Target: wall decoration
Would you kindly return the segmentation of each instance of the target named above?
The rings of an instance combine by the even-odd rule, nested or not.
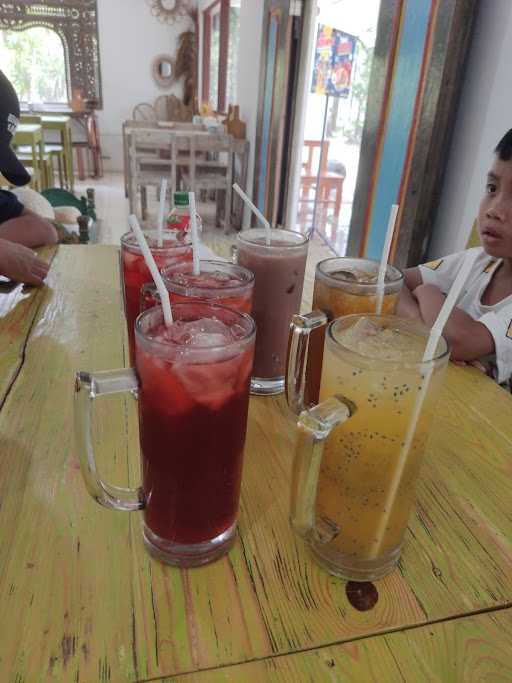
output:
[[[0,30],[22,31],[34,27],[44,27],[55,31],[60,37],[63,43],[68,76],[67,80],[68,94],[74,94],[77,90],[81,91],[86,106],[101,109],[102,105],[101,79],[97,20],[97,0],[39,0],[20,2],[12,2],[12,0],[0,0]]]
[[[164,23],[172,24],[181,18],[187,15],[189,10],[189,0],[146,0],[151,9],[151,13],[160,21]]]
[[[151,70],[152,70],[153,79],[159,87],[165,89],[171,87],[175,79],[174,70],[175,72],[174,61],[170,55],[160,54],[153,59]]]
[[[174,64],[174,75],[176,79],[184,77],[184,88],[183,101],[185,105],[194,107],[197,90],[197,69],[198,51],[197,38],[198,34],[197,27],[197,11],[191,10],[187,13],[194,25],[194,30],[183,31],[178,38],[178,48]]]

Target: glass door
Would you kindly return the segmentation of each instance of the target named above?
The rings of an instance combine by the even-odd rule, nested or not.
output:
[[[358,169],[361,140],[365,118],[371,68],[378,24],[380,0],[318,0],[318,9],[312,49],[310,84],[307,102],[301,164],[301,174],[298,204],[298,228],[303,232],[315,232],[340,256],[345,255]]]

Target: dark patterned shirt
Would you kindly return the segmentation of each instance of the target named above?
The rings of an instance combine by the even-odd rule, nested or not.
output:
[[[0,224],[10,219],[20,217],[24,207],[13,193],[5,190],[0,190]]]

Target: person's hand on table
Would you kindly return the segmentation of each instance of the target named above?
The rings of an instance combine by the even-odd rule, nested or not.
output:
[[[477,369],[487,376],[492,377],[492,367],[490,363],[485,363],[479,360],[465,361],[452,360],[451,362],[458,366],[469,366],[473,367]]]
[[[37,255],[32,249],[8,240],[0,239],[0,274],[5,276],[13,280],[33,285],[38,285],[42,284],[49,270],[49,265],[37,256]]]

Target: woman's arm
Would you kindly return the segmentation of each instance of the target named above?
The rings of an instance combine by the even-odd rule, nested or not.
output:
[[[37,214],[25,208],[18,218],[12,218],[0,224],[0,238],[8,240],[31,248],[39,246],[56,244],[58,240],[58,235],[53,225],[47,220],[41,217]]]

